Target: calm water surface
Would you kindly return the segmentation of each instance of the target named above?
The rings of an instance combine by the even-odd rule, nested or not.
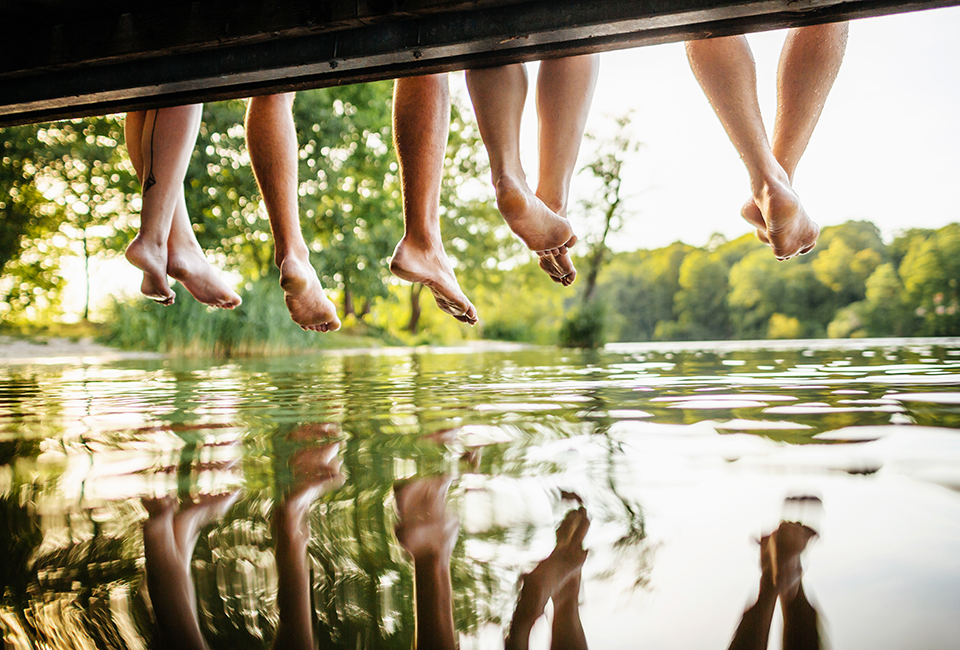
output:
[[[558,523],[582,502],[590,521],[579,599],[584,632],[590,648],[725,648],[748,627],[773,557],[789,555],[791,531],[811,536],[800,565],[777,565],[800,590],[825,648],[960,648],[960,340],[909,340],[842,343],[617,345],[597,353],[540,349],[506,352],[435,351],[236,362],[80,360],[0,366],[0,625],[11,648],[159,648],[158,625],[179,635],[173,646],[186,648],[199,633],[212,648],[265,648],[295,626],[298,605],[321,648],[410,648],[415,630],[414,569],[394,530],[442,559],[450,546],[454,621],[461,648],[500,648],[517,600],[519,578],[553,551]],[[772,616],[771,648],[779,647],[785,606],[783,598]],[[533,628],[533,647],[549,647],[550,618]],[[293,601],[281,622],[279,602]]]

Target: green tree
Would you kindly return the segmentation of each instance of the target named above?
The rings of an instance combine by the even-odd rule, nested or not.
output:
[[[124,159],[122,146],[122,120],[117,116],[5,129],[0,202],[5,225],[0,254],[3,264],[5,309],[14,316],[56,307],[66,283],[60,270],[66,257],[78,256],[84,261],[86,293],[84,319],[89,317],[89,265],[92,258],[124,248],[129,239],[137,184],[132,168]]]

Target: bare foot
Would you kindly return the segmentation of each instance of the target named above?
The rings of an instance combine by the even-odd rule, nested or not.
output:
[[[459,518],[446,510],[445,503],[447,492],[452,481],[451,477],[437,476],[428,478],[415,479],[405,483],[396,484],[394,488],[398,521],[395,530],[398,540],[407,552],[416,559],[431,556],[450,558],[455,544],[459,527]]]
[[[472,325],[477,322],[477,311],[461,290],[448,258],[441,244],[437,247],[423,248],[416,245],[405,236],[398,244],[390,261],[390,270],[392,274],[401,279],[422,284],[432,292],[438,307],[458,320]]]
[[[540,267],[555,281],[568,287],[575,280],[576,272],[567,250],[576,243],[577,239],[568,220],[549,209],[540,198],[530,191],[524,182],[505,176],[495,183],[498,208],[512,231],[523,241],[526,246],[538,254]]]
[[[191,249],[182,249],[168,250],[166,273],[179,282],[200,302],[210,306],[227,309],[233,309],[241,304],[241,298],[224,283],[216,274],[199,248]]]
[[[173,523],[174,537],[183,562],[189,564],[193,549],[201,528],[207,524],[223,517],[239,496],[239,491],[234,491],[213,495],[202,495],[182,509],[174,516]]]
[[[755,197],[755,201],[761,213],[763,221],[766,225],[766,241],[771,247],[777,259],[782,261],[812,251],[819,235],[819,226],[809,218],[795,193],[786,181],[772,180],[762,187]]]
[[[523,584],[517,607],[517,614],[527,618],[531,621],[542,614],[546,604],[550,598],[576,598],[579,591],[579,578],[587,553],[581,546],[590,524],[585,508],[581,507],[568,512],[557,531],[557,543],[553,552],[528,574],[523,577]],[[576,592],[565,590],[572,579],[576,579]]]
[[[782,599],[791,600],[798,594],[803,572],[800,560],[800,556],[811,539],[818,535],[813,529],[800,523],[783,521],[776,531],[770,535],[769,542],[767,546],[773,582]]]
[[[741,209],[741,216],[749,223],[756,228],[756,235],[759,240],[766,245],[770,244],[766,231],[766,224],[755,200],[752,197],[746,201]]]
[[[314,269],[307,263],[288,255],[280,265],[280,282],[285,294],[285,302],[293,320],[305,330],[324,332],[337,331],[341,325],[334,304],[327,298]]]
[[[172,305],[175,299],[175,294],[169,286],[166,279],[167,259],[167,249],[151,246],[138,235],[130,244],[125,251],[125,257],[132,265],[143,272],[143,277],[141,285],[141,294],[163,305]]]

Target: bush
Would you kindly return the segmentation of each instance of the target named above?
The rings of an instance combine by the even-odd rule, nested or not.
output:
[[[378,339],[361,336],[369,328],[359,325],[350,333],[340,332],[326,335],[304,331],[291,320],[275,277],[267,277],[241,290],[242,304],[234,310],[214,309],[199,303],[179,284],[175,285],[176,301],[172,306],[162,306],[145,299],[114,303],[110,311],[103,342],[127,349],[153,350],[185,356],[217,356],[232,357],[292,354],[325,348],[368,347],[382,345]]]
[[[589,348],[598,348],[604,346],[608,315],[608,309],[605,303],[599,300],[595,300],[585,305],[579,305],[569,312],[561,325],[559,333],[559,344],[564,347]]]

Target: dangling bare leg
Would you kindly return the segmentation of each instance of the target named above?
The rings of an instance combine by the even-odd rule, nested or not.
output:
[[[246,117],[246,137],[252,165],[267,211],[275,243],[275,261],[280,270],[280,283],[285,295],[285,302],[293,320],[305,330],[325,332],[338,330],[341,324],[334,305],[326,296],[315,271],[309,261],[309,251],[300,229],[298,208],[297,139],[292,113],[293,93],[254,97],[250,99]]]
[[[589,520],[584,507],[568,512],[557,531],[557,544],[553,552],[528,574],[524,576],[521,591],[505,643],[506,650],[524,650],[528,647],[530,632],[535,622],[543,613],[547,602],[553,597],[555,605],[552,648],[571,648],[575,650],[584,650],[587,646],[580,622],[577,602],[581,570],[587,555],[582,544],[589,527]],[[568,617],[572,615],[576,619],[556,620],[562,616]],[[575,582],[576,594],[572,590],[571,582]],[[558,632],[564,638],[558,639]]]
[[[193,552],[201,527],[223,516],[236,499],[239,493],[234,492],[212,496],[205,496],[178,513],[176,501],[170,497],[142,500],[149,516],[143,527],[144,550],[148,589],[160,632],[160,647],[166,649],[202,650],[208,647],[200,630],[194,585],[190,567]]]
[[[551,211],[566,219],[570,187],[599,72],[599,55],[586,55],[541,61],[538,77],[536,98],[539,128],[539,171],[536,195]],[[568,256],[542,255],[539,263],[551,277],[561,277],[565,285],[572,283],[576,274]]]
[[[450,563],[459,527],[459,518],[446,510],[445,501],[451,478],[441,476],[414,480],[394,487],[398,519],[396,534],[400,543],[413,558],[415,578],[416,640],[415,647],[424,650],[454,650],[456,646],[456,632],[454,628],[452,608],[453,601]]]
[[[785,40],[778,66],[778,106],[772,140],[772,151],[786,173],[792,186],[797,166],[809,142],[840,68],[844,54],[849,30],[848,22],[791,28]],[[758,237],[768,244],[765,221],[755,201],[752,197],[743,205],[742,216],[758,229]]]
[[[405,232],[390,262],[390,270],[396,276],[407,281],[421,283],[431,291],[439,308],[462,322],[473,324],[477,322],[476,309],[462,292],[442,244],[439,209],[441,180],[450,120],[450,101],[447,74],[439,74],[396,80],[393,103],[394,139],[400,167]]]
[[[143,272],[141,291],[144,295],[162,304],[168,305],[174,303],[175,295],[167,283],[168,241],[176,207],[190,157],[198,132],[202,108],[199,104],[130,114],[125,124],[125,131],[128,151],[142,184],[141,229],[124,254],[128,261]]]
[[[145,179],[145,167],[144,150],[148,154],[145,162],[150,163],[149,151],[159,152],[159,142],[170,139],[184,146],[187,164],[195,142],[202,105],[135,112],[127,115],[124,126],[128,153],[144,189],[144,200],[141,218],[141,233],[127,249],[126,258],[145,273],[141,289],[145,295],[164,304],[172,304],[174,295],[165,281],[167,274],[180,282],[198,301],[211,306],[232,309],[240,304],[241,300],[217,275],[206,259],[192,229],[186,207],[182,177],[165,179],[173,185],[169,198],[174,201],[173,212],[166,238],[166,266],[161,278],[158,271],[160,262],[154,242],[159,242],[163,222],[157,218],[156,204],[147,200],[147,193],[161,194],[157,190],[160,180],[155,172],[148,188]],[[171,132],[171,128],[193,129],[182,134]],[[153,164],[159,173],[159,163],[155,154]],[[160,214],[170,206],[162,204]]]
[[[808,217],[790,183],[789,175],[779,163],[770,146],[762,120],[757,95],[755,66],[752,53],[744,35],[687,42],[687,54],[694,73],[745,165],[751,180],[751,192],[763,218],[766,237],[778,260],[784,260],[813,250],[820,228]]]
[[[527,89],[527,73],[522,63],[500,67],[466,71],[466,78],[482,137],[490,159],[492,178],[496,191],[498,207],[512,231],[532,250],[540,256],[551,256],[552,260],[542,265],[557,283],[570,284],[573,266],[567,251],[577,240],[567,219],[551,210],[529,187],[521,165],[519,148],[520,126]]]
[[[308,516],[311,504],[325,493],[342,485],[344,480],[337,457],[338,443],[330,443],[325,445],[299,450],[291,462],[298,484],[274,509],[272,524],[276,543],[275,553],[278,575],[278,597],[279,621],[272,647],[295,650],[314,650],[314,641],[309,578],[310,574],[307,547],[311,536]],[[327,435],[331,430],[322,428],[311,428],[306,435]]]

